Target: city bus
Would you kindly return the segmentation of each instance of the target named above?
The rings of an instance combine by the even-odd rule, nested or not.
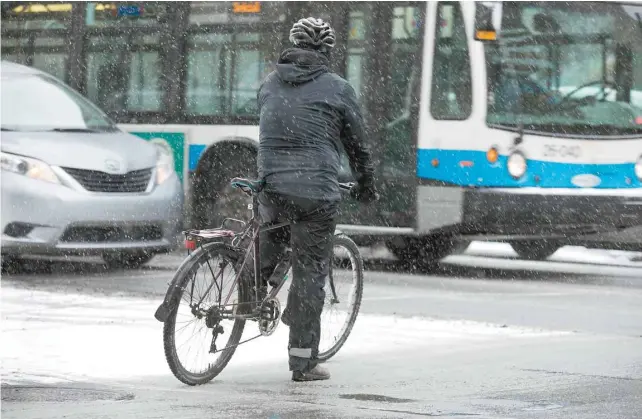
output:
[[[338,228],[362,244],[382,242],[401,260],[428,265],[459,249],[472,240],[505,240],[523,258],[544,259],[566,244],[587,243],[593,246],[642,250],[642,6],[632,2],[414,2],[171,2],[83,3],[2,2],[2,58],[40,68],[58,76],[101,107],[126,130],[154,142],[172,157],[186,196],[185,226],[217,227],[224,217],[242,218],[248,201],[228,184],[233,176],[255,177],[258,136],[256,91],[288,43],[287,36],[292,23],[302,16],[317,16],[329,21],[337,32],[338,44],[331,56],[331,69],[346,78],[357,91],[367,125],[382,199],[376,205],[361,206],[349,201],[343,202]],[[341,181],[353,178],[345,154]]]

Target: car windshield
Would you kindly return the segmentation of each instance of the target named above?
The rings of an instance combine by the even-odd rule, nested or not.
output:
[[[2,131],[53,131],[88,132],[92,131],[105,132],[112,132],[118,130],[114,123],[102,112],[82,96],[54,78],[45,75],[5,73],[2,76],[1,103],[1,117]]]
[[[604,2],[503,2],[499,41],[485,46],[489,85],[487,122],[491,125],[557,134],[603,136],[641,134],[642,128],[642,7]]]

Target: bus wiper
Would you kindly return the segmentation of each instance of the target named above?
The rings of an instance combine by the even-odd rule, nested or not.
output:
[[[1,131],[10,132],[12,132],[16,130],[4,127],[0,127]]]
[[[518,135],[513,141],[513,146],[517,146],[523,142],[524,128],[524,124],[522,118],[520,118],[518,126]]]
[[[95,133],[100,132],[94,129],[84,128],[54,128],[49,131],[60,132],[69,132],[88,133]]]

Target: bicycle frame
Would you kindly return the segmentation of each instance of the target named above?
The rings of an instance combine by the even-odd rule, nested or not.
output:
[[[272,224],[261,225],[259,212],[258,197],[258,193],[251,193],[252,201],[252,217],[246,230],[240,235],[241,239],[246,236],[248,228],[252,233],[251,244],[246,251],[243,263],[237,275],[236,281],[238,281],[247,261],[250,249],[253,251],[253,258],[254,264],[253,268],[254,274],[254,289],[257,290],[262,286],[261,281],[260,235],[262,233],[290,226],[291,222],[284,222]],[[284,285],[285,281],[280,281],[278,285],[273,288],[266,298],[271,298],[275,297]],[[289,270],[290,265],[287,270]]]
[[[209,239],[232,238],[232,246],[238,248],[237,244],[250,236],[250,243],[244,252],[243,261],[236,275],[232,289],[234,289],[234,284],[240,283],[242,274],[245,268],[250,251],[253,251],[254,293],[262,287],[261,278],[260,233],[291,226],[291,221],[261,225],[258,200],[258,193],[242,188],[240,189],[252,198],[252,204],[248,209],[252,209],[252,216],[249,222],[233,219],[225,219],[219,228],[208,230],[192,230],[184,231],[187,250],[195,250],[197,246],[197,241],[211,242]],[[236,314],[234,309],[220,311],[221,318],[230,319],[256,319],[260,314],[260,305],[265,300],[274,298],[280,291],[286,281],[281,280],[278,285],[273,288],[263,301],[255,301],[251,302],[251,314]],[[237,221],[245,226],[240,233],[224,228],[227,221]],[[332,276],[332,267],[330,264],[330,285],[333,296],[333,301],[338,302]],[[214,285],[216,277],[205,291],[206,296]],[[349,190],[352,184],[340,184],[342,189]],[[290,263],[286,271],[290,269],[292,263]]]
[[[252,197],[252,203],[250,208],[252,212],[252,216],[248,223],[234,219],[225,219],[221,227],[209,230],[189,230],[184,232],[186,237],[185,241],[188,251],[195,250],[198,246],[197,242],[211,243],[211,239],[232,238],[232,246],[238,248],[238,244],[248,237],[252,240],[244,251],[243,261],[232,284],[232,291],[235,284],[239,283],[250,253],[252,250],[254,263],[253,269],[254,277],[253,285],[255,290],[259,289],[261,284],[260,233],[290,226],[291,222],[285,222],[265,225],[261,225],[258,202],[258,194],[242,190]],[[235,314],[233,309],[220,311],[221,317],[227,319],[255,319],[260,315],[257,311],[262,301],[252,301],[252,312],[247,314]],[[244,224],[244,228],[240,233],[225,228],[227,222],[234,221]],[[274,298],[278,293],[286,281],[282,281],[272,289],[266,298]],[[207,295],[217,279],[215,278],[205,291],[205,295]]]
[[[183,231],[188,256],[178,269],[170,283],[163,301],[156,310],[154,317],[163,324],[163,337],[165,353],[170,369],[179,380],[190,385],[206,383],[221,372],[239,345],[261,337],[272,335],[278,326],[281,318],[281,306],[277,295],[287,280],[284,276],[293,264],[286,252],[282,256],[267,281],[274,286],[270,292],[263,296],[264,286],[261,275],[261,233],[289,227],[293,221],[261,224],[257,193],[260,187],[257,181],[235,178],[231,184],[252,197],[252,205],[247,207],[252,211],[251,219],[247,222],[227,217],[219,228]],[[209,354],[225,352],[216,364],[209,363],[206,376],[189,374],[178,358],[174,331],[170,328],[177,326],[176,317],[181,297],[185,292],[189,292],[189,307],[194,317],[205,322],[205,326],[212,332]],[[322,362],[334,356],[344,343],[356,319],[363,294],[363,262],[355,243],[340,232],[335,230],[334,245],[343,246],[348,252],[352,264],[353,282],[356,287],[353,300],[354,304],[342,329],[339,339],[319,357]],[[219,293],[218,301],[201,307],[205,297],[194,296],[194,282],[189,286],[197,269],[207,265],[214,276],[206,288],[205,296],[216,286]],[[230,290],[223,292],[223,284],[217,286],[219,277],[223,276],[228,261],[237,271]],[[223,319],[235,320],[231,328],[230,341],[222,348],[217,348],[216,339],[228,329],[220,324]],[[257,321],[259,335],[242,340],[245,320]],[[338,303],[333,276],[333,264],[329,265],[328,279],[332,290],[333,302]],[[248,262],[251,252],[253,252],[253,264],[254,280],[250,282]],[[256,300],[245,294],[253,282]],[[236,221],[241,224],[241,228],[228,228],[228,223]],[[228,304],[236,290],[240,301]],[[221,256],[223,261],[211,263],[213,256]],[[222,267],[221,272],[214,274],[212,265]],[[346,184],[339,184],[342,189],[349,190]],[[193,256],[190,251],[201,247]],[[238,311],[239,306],[250,309]],[[237,283],[240,289],[235,290]],[[288,247],[287,252],[293,251]]]

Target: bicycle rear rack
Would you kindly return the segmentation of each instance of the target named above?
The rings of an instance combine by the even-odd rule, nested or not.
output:
[[[246,226],[246,222],[236,219],[226,218],[220,227],[209,229],[197,230],[199,229],[190,229],[182,232],[185,237],[184,246],[188,251],[192,251],[203,245],[215,240],[222,238],[234,239],[237,235],[242,233]],[[236,229],[227,228],[227,225],[234,223],[240,224],[240,228]]]

